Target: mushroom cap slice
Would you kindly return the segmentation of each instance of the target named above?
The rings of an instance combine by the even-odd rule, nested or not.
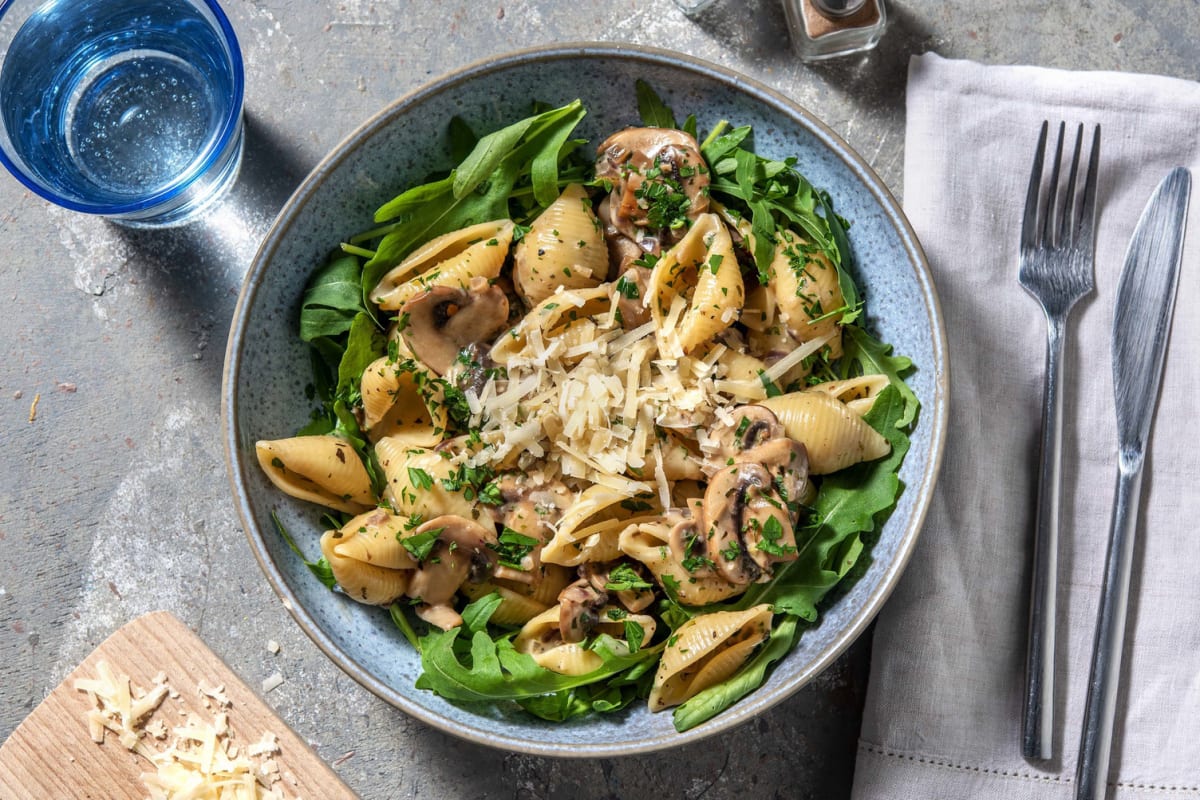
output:
[[[739,462],[713,475],[704,498],[704,515],[709,558],[726,580],[739,585],[770,579],[772,565],[778,561],[794,559],[797,555],[792,520],[788,507],[774,487],[771,473],[761,463]]]
[[[450,602],[464,581],[482,581],[493,572],[497,556],[490,546],[496,544],[495,531],[468,519],[454,515],[443,515],[434,518],[417,527],[411,537],[406,537],[403,541],[415,538],[426,544],[431,534],[434,538],[414,571],[407,587],[407,597],[421,600],[422,608],[418,608],[418,616],[439,627],[448,622],[452,628],[460,623],[440,609],[450,607]]]
[[[559,632],[563,642],[578,643],[584,641],[600,621],[599,612],[608,602],[607,592],[592,585],[588,578],[581,578],[564,589],[559,596]]]
[[[400,333],[412,351],[422,362],[439,375],[445,375],[456,360],[460,351],[469,345],[491,341],[507,324],[509,309],[508,299],[501,288],[488,284],[487,278],[477,277],[471,279],[466,289],[454,286],[433,286],[409,300],[402,306],[401,316],[407,315],[407,324]]]

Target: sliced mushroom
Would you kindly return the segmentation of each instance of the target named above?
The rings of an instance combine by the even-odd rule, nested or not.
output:
[[[614,184],[609,206],[601,219],[644,251],[659,255],[663,246],[676,242],[683,231],[662,224],[663,220],[650,213],[655,203],[648,197],[647,182],[662,186],[655,193],[671,197],[682,193],[686,198],[686,218],[693,219],[708,210],[709,172],[695,139],[685,132],[668,128],[641,127],[625,129],[614,134],[599,145],[595,175]],[[614,237],[607,236],[611,250]]]
[[[746,450],[738,456],[738,460],[760,464],[771,473],[773,487],[792,514],[792,523],[795,524],[798,509],[794,507],[806,494],[808,486],[809,467],[807,450],[803,444],[785,436],[780,436]]]
[[[610,197],[606,197],[597,205],[596,213],[603,226],[603,231],[609,254],[609,275],[620,275],[631,266],[632,262],[643,257],[645,252],[638,242],[622,233],[614,221],[612,215],[612,205]]]
[[[774,487],[771,473],[760,463],[738,462],[714,475],[705,494],[704,503],[708,557],[727,580],[738,585],[770,579],[773,564],[779,561],[793,560],[797,556],[792,515]]]
[[[471,344],[491,341],[507,324],[509,304],[503,289],[489,284],[486,278],[475,276],[466,289],[450,286],[434,286],[409,300],[401,307],[401,319],[407,314],[407,323],[400,332],[407,345],[422,362],[439,375],[445,375],[456,361],[460,351]]]
[[[406,595],[422,603],[417,608],[418,616],[430,623],[446,630],[461,624],[461,619],[450,604],[459,587],[466,581],[479,582],[491,575],[495,569],[496,556],[490,545],[497,543],[494,531],[466,518],[454,515],[443,515],[434,518],[417,527],[412,536],[420,536],[432,533],[437,537],[425,557],[420,561],[409,582]]]
[[[570,643],[583,642],[600,621],[599,611],[607,604],[608,598],[607,592],[592,585],[587,578],[583,578],[567,586],[559,595],[559,631],[563,641]]]
[[[712,435],[719,445],[718,455],[723,459],[735,456],[769,441],[785,436],[784,428],[774,413],[766,407],[754,403],[735,408],[732,413],[732,419],[727,423],[722,423],[715,428]],[[752,461],[757,459],[747,458]]]
[[[593,587],[599,591],[608,592],[607,586],[610,581],[610,573],[619,564],[626,564],[640,576],[644,578],[642,565],[636,562],[623,561],[603,564],[587,562],[579,566],[579,574]],[[652,589],[630,589],[613,592],[617,599],[626,610],[636,613],[645,609],[653,603],[655,596]]]

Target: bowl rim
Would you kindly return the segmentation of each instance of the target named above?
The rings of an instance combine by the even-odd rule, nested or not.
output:
[[[531,755],[561,757],[608,757],[649,753],[691,743],[734,728],[781,702],[830,666],[868,628],[894,589],[915,548],[941,466],[948,422],[948,350],[940,303],[925,254],[896,197],[861,156],[806,108],[757,80],[699,58],[660,48],[622,43],[575,42],[525,48],[478,60],[449,72],[397,98],[353,130],[320,161],[288,199],[261,244],[245,278],[231,324],[222,379],[222,434],[226,465],[235,505],[251,550],[275,592],[298,625],[333,663],[374,695],[436,729],[477,744]],[[880,577],[880,583],[843,629],[804,670],[767,692],[758,690],[715,717],[690,730],[630,742],[590,744],[540,742],[484,730],[414,702],[377,678],[346,653],[319,627],[288,586],[268,552],[252,511],[243,476],[247,465],[239,450],[236,377],[239,373],[251,303],[262,284],[264,273],[298,214],[317,193],[326,179],[357,147],[359,142],[429,97],[449,91],[472,79],[534,61],[552,62],[582,57],[620,59],[693,72],[734,89],[746,91],[802,125],[854,174],[877,201],[885,218],[899,235],[928,314],[934,363],[925,366],[932,372],[933,400],[921,409],[920,422],[930,426],[928,462],[918,484],[905,488],[915,496],[911,516],[902,534],[894,558]]]

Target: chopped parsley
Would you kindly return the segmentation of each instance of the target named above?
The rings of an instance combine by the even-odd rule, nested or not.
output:
[[[605,585],[606,590],[615,592],[637,590],[651,589],[653,585],[647,582],[628,564],[620,564],[610,572]]]

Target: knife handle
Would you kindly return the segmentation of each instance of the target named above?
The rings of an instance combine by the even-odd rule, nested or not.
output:
[[[1104,800],[1107,788],[1107,780],[1117,695],[1119,685],[1136,527],[1142,477],[1141,458],[1128,465],[1123,459],[1119,475],[1098,617],[1076,777],[1076,800]]]
[[[1047,314],[1048,334],[1043,399],[1040,460],[1034,536],[1034,551],[1027,652],[1025,696],[1022,736],[1022,751],[1025,758],[1045,760],[1052,758],[1057,583],[1060,511],[1063,399],[1059,379],[1064,350],[1065,316]]]

